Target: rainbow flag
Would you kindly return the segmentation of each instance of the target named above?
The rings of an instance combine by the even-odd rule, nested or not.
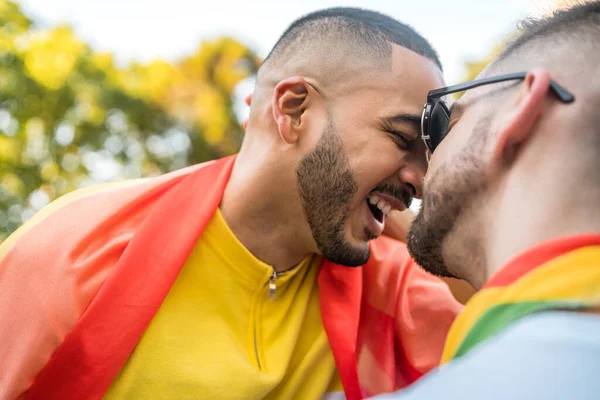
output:
[[[474,347],[492,337],[514,322],[533,313],[551,310],[579,310],[592,309],[600,306],[600,233],[570,237],[545,243],[516,258],[495,275],[490,280],[467,304],[464,310],[453,324],[449,333],[442,358],[442,363],[448,362],[469,352]]]

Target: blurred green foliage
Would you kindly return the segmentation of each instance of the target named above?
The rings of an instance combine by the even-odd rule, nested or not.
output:
[[[242,80],[256,73],[261,60],[242,43],[227,37],[201,43],[195,53],[175,63],[158,60],[145,64],[134,63],[125,68],[117,67],[111,54],[97,52],[77,37],[68,25],[39,30],[14,1],[0,0],[0,242],[44,205],[69,191],[92,184],[121,179],[156,175],[195,163],[233,153],[237,150],[243,134],[232,108],[232,97],[235,86]]]

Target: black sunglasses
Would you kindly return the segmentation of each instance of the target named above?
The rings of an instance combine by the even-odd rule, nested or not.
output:
[[[431,154],[444,138],[448,132],[448,127],[450,119],[450,112],[448,108],[441,98],[446,95],[464,91],[485,85],[513,80],[523,80],[527,77],[527,72],[521,72],[475,80],[463,83],[430,91],[427,97],[427,103],[425,104],[421,120],[421,128],[422,138]],[[550,83],[550,88],[557,96],[562,103],[571,103],[575,100],[574,96],[554,81],[552,79]]]

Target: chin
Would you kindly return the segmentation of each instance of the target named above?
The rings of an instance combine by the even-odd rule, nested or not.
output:
[[[366,228],[365,228],[363,232],[365,239],[364,239],[366,244],[367,243],[372,240],[376,239],[380,236],[371,231],[370,229]]]
[[[358,251],[362,249],[368,248],[369,242],[373,240],[378,238],[379,236],[375,234],[367,228],[364,228],[359,235],[353,235],[347,238],[347,243]]]
[[[362,249],[359,256],[357,252],[357,254],[349,255],[351,254],[333,255],[330,257],[325,256],[328,260],[336,264],[352,268],[356,267],[360,267],[366,264],[370,258],[370,251],[367,246],[364,252]]]
[[[334,263],[350,267],[356,267],[361,266],[367,263],[370,257],[370,250],[368,244],[368,240],[359,240],[353,239],[349,241],[347,237],[345,240],[332,243],[325,247],[321,248],[321,252],[325,258]]]

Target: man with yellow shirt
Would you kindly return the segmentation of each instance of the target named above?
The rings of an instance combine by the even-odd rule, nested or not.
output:
[[[419,197],[426,164],[425,147],[419,136],[420,107],[428,91],[443,84],[440,62],[432,47],[409,27],[379,13],[343,7],[316,12],[297,21],[284,33],[259,71],[244,141],[239,155],[187,168],[164,176],[86,189],[66,196],[49,205],[1,245],[0,270],[0,398],[59,399],[297,399],[344,398],[353,400],[406,387],[439,363],[446,334],[460,308],[444,283],[414,265],[402,243],[381,236],[388,213],[407,208],[412,197]]]
[[[179,398],[188,396],[207,399],[228,398],[263,398],[267,399],[302,398],[319,398],[323,393],[343,391],[333,358],[329,354],[327,337],[320,323],[318,288],[316,280],[321,259],[315,255],[306,258],[293,268],[282,273],[271,288],[273,268],[255,257],[240,243],[228,226],[218,209],[207,226],[168,295],[137,345],[135,351],[104,397],[113,399],[132,398],[149,399],[169,393]],[[206,316],[218,312],[218,318],[190,318],[191,315]],[[198,385],[198,377],[211,384]],[[173,335],[173,325],[181,328]],[[182,355],[182,340],[186,350]]]
[[[445,364],[408,390],[382,399],[462,399],[466,398],[496,400],[562,399],[595,400],[600,398],[600,197],[600,81],[597,77],[600,60],[600,1],[595,1],[558,12],[546,19],[526,21],[525,30],[481,75],[479,80],[430,92],[423,120],[423,135],[432,153],[430,168],[425,183],[422,212],[410,229],[408,244],[417,261],[435,274],[465,278],[480,291],[473,296],[450,330],[443,357]],[[466,94],[448,110],[440,100],[440,96],[466,90]]]

